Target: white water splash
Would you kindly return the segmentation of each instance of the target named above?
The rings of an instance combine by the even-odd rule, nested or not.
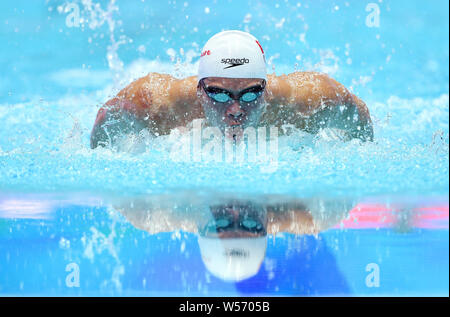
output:
[[[123,23],[119,20],[115,20],[114,15],[120,10],[115,0],[110,0],[104,10],[100,3],[89,0],[80,0],[71,2],[70,5],[76,5],[81,4],[82,8],[80,11],[80,19],[81,27],[83,28],[87,25],[89,29],[94,30],[92,31],[98,30],[106,24],[109,32],[109,37],[110,43],[107,48],[106,56],[109,68],[114,79],[114,86],[119,87],[122,85],[121,78],[123,78],[124,64],[118,54],[119,46],[132,42],[132,40],[123,34],[117,37],[116,32],[116,26]],[[61,13],[65,12],[64,8],[57,10]]]
[[[93,227],[90,228],[90,236],[83,235],[81,240],[83,245],[84,251],[83,256],[94,262],[94,257],[101,255],[106,251],[113,259],[115,264],[112,270],[112,274],[111,279],[103,281],[101,287],[104,289],[110,289],[111,284],[115,290],[120,292],[122,289],[121,277],[124,273],[124,267],[119,257],[119,248],[115,242],[116,234],[116,228],[115,228],[117,220],[113,218],[109,234],[101,232],[97,228]],[[115,211],[111,210],[110,215],[115,213]]]

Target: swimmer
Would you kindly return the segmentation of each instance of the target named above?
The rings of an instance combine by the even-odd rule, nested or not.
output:
[[[145,131],[154,136],[170,134],[172,129],[188,126],[194,119],[206,119],[206,124],[220,129],[225,136],[238,140],[246,127],[274,126],[279,128],[286,124],[315,135],[323,129],[328,128],[344,132],[346,140],[357,138],[363,141],[373,141],[373,128],[368,108],[364,102],[346,89],[343,85],[323,73],[311,72],[299,72],[278,76],[266,73],[266,62],[263,49],[257,39],[248,33],[234,30],[218,33],[208,40],[202,51],[197,76],[178,79],[166,74],[152,73],[133,82],[105,104],[99,111],[91,135],[91,149],[100,146],[113,146],[120,136]]]
[[[164,199],[144,196],[136,198],[121,198],[113,203],[113,209],[120,212],[134,227],[146,231],[151,234],[157,234],[163,232],[183,232],[196,234],[202,260],[209,272],[218,278],[229,281],[238,281],[252,277],[258,272],[266,253],[268,235],[276,236],[277,234],[286,233],[298,235],[314,235],[333,227],[348,217],[348,213],[354,207],[354,202],[346,199],[327,199],[315,198],[274,202],[269,204],[259,202],[259,199],[244,200],[240,199],[227,199],[220,202],[210,201],[204,201],[198,204],[189,203],[185,204],[166,195]]]

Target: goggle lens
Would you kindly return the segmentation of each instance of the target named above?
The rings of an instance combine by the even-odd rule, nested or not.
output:
[[[209,95],[213,100],[217,102],[224,103],[228,102],[233,99],[227,94],[225,93],[208,93],[208,97]],[[254,101],[259,97],[260,93],[259,94],[252,92],[247,92],[241,96],[240,101],[244,102],[249,103]]]
[[[222,218],[216,219],[207,224],[205,232],[221,232],[230,228],[233,223],[230,219],[224,217]],[[250,218],[246,218],[240,222],[239,225],[241,229],[254,233],[258,233],[264,230],[263,225],[259,222]]]
[[[251,102],[255,101],[258,97],[259,95],[253,92],[248,92],[244,94],[243,94],[240,99],[241,100],[248,103]]]
[[[231,93],[225,90],[220,90],[216,88],[208,89],[210,88],[205,87],[203,80],[201,84],[209,97],[215,101],[221,103],[225,103],[229,102],[234,99],[231,97]],[[253,89],[244,93],[239,97],[239,101],[243,102],[248,103],[254,102],[257,98],[261,96],[264,90],[265,82],[264,82],[262,87]]]
[[[230,96],[224,93],[208,93],[208,94],[214,101],[218,102],[223,103],[227,102],[231,100]]]

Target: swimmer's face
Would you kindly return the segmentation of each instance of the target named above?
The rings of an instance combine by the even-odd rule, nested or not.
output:
[[[242,130],[248,127],[257,127],[265,107],[265,81],[261,79],[222,78],[218,77],[209,77],[202,80],[203,82],[198,84],[198,95],[202,104],[207,121],[212,126],[216,126],[223,132],[231,131],[240,129]],[[229,100],[225,102],[218,102],[210,96],[214,93],[220,97],[226,97],[228,92],[234,99],[228,98]],[[254,101],[246,102],[246,98],[252,97],[252,94],[257,97]],[[250,94],[242,95],[246,92],[250,92]],[[225,96],[221,94],[224,90]],[[239,96],[241,100],[236,100]]]

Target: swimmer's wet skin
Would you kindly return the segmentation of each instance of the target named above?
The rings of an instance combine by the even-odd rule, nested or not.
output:
[[[99,110],[91,135],[91,147],[114,145],[115,141],[122,135],[146,130],[152,135],[167,135],[174,128],[186,126],[195,119],[205,118],[209,125],[218,127],[224,132],[229,128],[242,127],[273,126],[280,127],[286,123],[310,133],[317,133],[323,128],[334,128],[346,131],[348,139],[357,138],[364,141],[373,141],[373,128],[368,108],[363,101],[349,91],[340,83],[324,74],[315,72],[296,72],[286,75],[267,75],[264,53],[260,44],[252,35],[239,31],[225,31],[215,35],[206,43],[201,55],[198,75],[179,80],[167,74],[151,73],[135,81],[125,88],[114,98],[110,100]],[[244,95],[247,91],[252,93]]]

